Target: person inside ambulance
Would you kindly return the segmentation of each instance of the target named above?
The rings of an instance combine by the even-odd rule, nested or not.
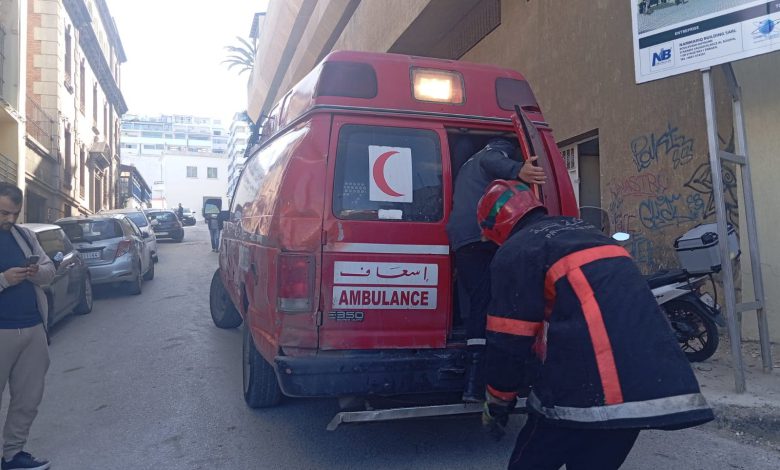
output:
[[[499,180],[491,183],[478,205],[478,220],[485,237],[500,245],[490,269],[492,293],[487,319],[486,375],[487,389],[482,423],[499,438],[521,389],[530,389],[526,403],[529,418],[520,432],[508,469],[557,469],[565,464],[567,469],[617,469],[623,464],[641,429],[675,430],[699,425],[713,419],[713,412],[702,395],[690,366],[641,273],[626,250],[586,222],[576,218],[546,215],[546,209],[527,186],[519,182]],[[537,362],[534,374],[526,364]]]
[[[468,312],[466,323],[467,357],[467,373],[463,396],[463,401],[478,402],[484,400],[484,384],[482,369],[484,357],[486,308],[490,298],[489,266],[497,247],[492,241],[481,241],[480,229],[476,221],[477,203],[490,182],[496,179],[518,179],[530,184],[543,184],[546,179],[545,170],[531,164],[522,164],[518,143],[502,138],[493,138],[483,148],[466,161],[457,171],[454,187],[453,206],[447,226],[450,248],[454,251],[459,291],[465,294],[468,308],[461,308],[461,312]],[[456,156],[463,153],[463,146],[469,143],[468,139],[462,138],[453,143],[453,161],[457,160]],[[536,156],[529,158],[529,163],[537,160]]]

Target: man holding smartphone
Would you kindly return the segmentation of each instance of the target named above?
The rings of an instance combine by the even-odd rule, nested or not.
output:
[[[45,375],[49,365],[46,325],[48,312],[47,300],[41,285],[48,284],[54,278],[55,268],[32,232],[15,224],[22,208],[23,194],[19,187],[0,181],[0,398],[7,383],[10,393],[10,402],[2,436],[3,447],[0,462],[0,470],[34,469],[43,470],[50,468],[49,461],[35,458],[23,450],[43,395]]]

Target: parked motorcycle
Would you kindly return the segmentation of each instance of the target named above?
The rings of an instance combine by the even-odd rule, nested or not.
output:
[[[664,270],[645,277],[660,307],[667,317],[679,343],[690,362],[701,362],[712,356],[717,349],[719,342],[718,326],[725,327],[726,323],[715,300],[716,296],[716,287],[711,273],[693,275],[682,269]],[[612,235],[613,239],[622,243],[627,241],[630,237],[628,233],[619,232]],[[710,282],[714,296],[702,290],[707,278]]]
[[[645,277],[661,308],[667,316],[677,339],[690,362],[698,362],[706,360],[714,354],[719,344],[718,326],[725,327],[726,323],[712,295],[701,290],[709,277],[714,294],[715,286],[711,273],[702,275],[693,275],[682,269],[664,270]]]

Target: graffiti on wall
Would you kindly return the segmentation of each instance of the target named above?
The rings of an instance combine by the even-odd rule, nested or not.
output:
[[[668,174],[664,172],[646,172],[638,175],[631,175],[621,180],[609,182],[607,186],[611,196],[611,203],[608,211],[614,231],[633,233],[640,228],[635,204],[626,204],[626,199],[647,198],[653,198],[660,197],[668,192],[670,181]]]
[[[636,171],[607,182],[606,189],[610,197],[608,211],[613,232],[626,232],[632,235],[625,247],[644,271],[649,273],[674,264],[675,252],[672,241],[693,226],[713,217],[715,213],[715,204],[710,166],[707,162],[697,165],[692,164],[695,154],[695,140],[673,123],[669,121],[661,133],[656,131],[639,135],[628,141],[631,160]],[[737,191],[737,180],[733,169],[725,165],[722,172],[728,221],[736,226],[738,222]],[[724,150],[733,152],[733,134],[730,141],[720,138]]]
[[[680,193],[671,193],[643,200],[639,203],[638,210],[638,218],[645,228],[654,231],[670,226],[676,226],[690,222],[694,222],[703,218],[704,208],[704,203],[699,194],[693,194],[684,196]]]
[[[694,139],[687,137],[669,122],[665,131],[658,136],[654,133],[638,136],[631,141],[630,145],[632,156],[638,172],[645,170],[663,158],[671,160],[674,169],[691,162],[694,156]]]
[[[716,211],[715,204],[715,199],[713,189],[711,167],[709,163],[705,163],[698,166],[684,186],[693,190],[695,195],[706,198],[707,202],[704,206],[702,218],[708,218],[715,215]],[[739,223],[739,218],[737,200],[737,180],[734,171],[726,166],[722,166],[722,175],[724,190],[724,198],[727,217],[728,222],[737,227]]]

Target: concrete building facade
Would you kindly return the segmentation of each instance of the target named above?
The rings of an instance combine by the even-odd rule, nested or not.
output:
[[[204,197],[224,197],[228,187],[228,136],[219,119],[186,115],[141,116],[128,114],[121,120],[121,164],[134,167],[151,188],[151,206],[159,208],[176,208],[179,203],[199,214]]]
[[[401,53],[499,65],[517,70],[526,76],[556,135],[581,205],[599,206],[608,212],[612,230],[632,233],[629,250],[645,273],[677,266],[673,240],[698,224],[714,221],[715,212],[709,163],[701,72],[692,72],[639,85],[635,84],[630,9],[635,2],[604,0],[590,2],[487,0],[393,0],[272,0],[267,10],[248,94],[248,112],[251,119],[259,120],[287,90],[332,50],[357,50]],[[774,190],[773,177],[780,174],[780,163],[773,156],[779,144],[776,129],[780,123],[780,94],[765,80],[780,73],[780,51],[733,63],[737,78],[742,86],[752,168],[767,309],[773,340],[780,340],[780,296],[774,286],[780,286],[780,256],[774,248],[780,243],[780,235],[773,228],[780,215],[770,196]],[[721,148],[734,150],[734,136],[730,101],[721,72],[714,69]],[[723,166],[728,221],[739,228],[741,187],[738,168]],[[746,255],[740,264],[747,297],[750,286],[750,267]],[[745,335],[755,337],[754,315],[746,315]],[[746,240],[745,230],[741,230],[743,245]]]
[[[26,80],[26,61],[22,59],[26,54],[27,4],[27,0],[0,1],[0,181],[13,183],[23,187],[25,167],[24,149],[25,121],[24,117]]]
[[[25,175],[26,221],[49,222],[64,216],[88,214],[117,206],[115,188],[118,176],[118,121],[127,108],[120,87],[120,65],[127,60],[119,35],[105,0],[28,0],[26,109],[27,123]]]
[[[237,182],[246,160],[245,154],[248,140],[250,136],[250,124],[247,119],[246,114],[242,112],[234,115],[229,132],[227,148],[228,163],[228,184],[226,196],[231,197],[235,189]]]

